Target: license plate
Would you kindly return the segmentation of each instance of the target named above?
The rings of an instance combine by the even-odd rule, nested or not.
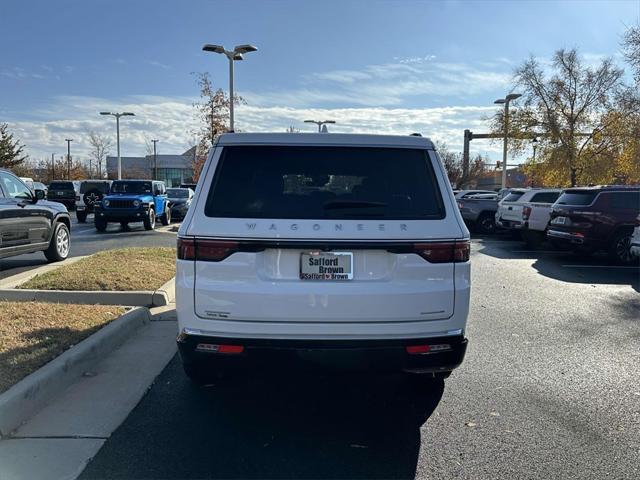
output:
[[[555,217],[551,222],[551,224],[560,225],[564,225],[566,221],[566,217],[559,216],[561,217]]]
[[[300,278],[303,280],[349,280],[353,279],[353,254],[350,252],[308,252],[306,253],[301,253],[300,262]]]
[[[56,195],[60,196],[64,196],[65,194],[66,193],[62,191],[58,191],[57,190]]]

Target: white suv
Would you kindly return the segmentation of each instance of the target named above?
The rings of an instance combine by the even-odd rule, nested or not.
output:
[[[445,171],[431,141],[417,136],[344,135],[340,134],[224,134],[218,140],[204,166],[193,202],[179,231],[176,283],[176,303],[179,327],[178,344],[186,374],[197,381],[227,369],[247,365],[261,365],[269,352],[280,358],[319,358],[332,362],[356,358],[368,368],[401,370],[444,378],[463,361],[467,343],[464,335],[469,307],[470,283],[470,236],[459,213]]]

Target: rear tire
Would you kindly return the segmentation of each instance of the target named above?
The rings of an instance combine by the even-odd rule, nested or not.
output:
[[[63,223],[60,222],[56,223],[49,247],[44,251],[44,255],[49,262],[55,262],[64,260],[68,257],[70,249],[70,235],[68,227]]]
[[[610,243],[608,251],[609,256],[615,263],[623,265],[630,265],[636,263],[637,261],[636,257],[631,252],[631,243],[632,231],[628,230],[621,230],[614,235]]]
[[[78,222],[81,223],[85,223],[86,221],[87,215],[86,211],[77,211],[76,209],[76,214]]]
[[[491,234],[495,233],[496,229],[495,216],[492,212],[486,212],[481,214],[476,222],[476,226],[479,232],[485,234]]]
[[[94,223],[95,227],[98,232],[102,232],[106,231],[107,227],[107,221],[103,219],[99,218],[95,218]]]
[[[144,220],[143,222],[145,230],[154,230],[156,221],[155,212],[153,209],[149,209],[148,215],[147,216]]]
[[[164,214],[160,217],[162,225],[167,226],[171,223],[171,211],[168,205],[165,205],[165,209]]]

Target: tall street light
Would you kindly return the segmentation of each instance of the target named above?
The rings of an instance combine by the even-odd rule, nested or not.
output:
[[[121,112],[121,113],[102,111],[104,112],[100,112],[100,115],[110,116],[114,116],[116,119],[117,141],[117,165],[118,175],[117,177],[119,181],[122,177],[122,170],[120,150],[120,142],[119,125],[119,121],[120,117],[125,116],[135,116],[135,114],[130,112]]]
[[[507,174],[507,164],[508,142],[508,132],[509,110],[509,103],[513,100],[520,98],[521,94],[513,93],[508,95],[503,99],[499,99],[495,100],[494,104],[504,104],[504,128],[503,151],[502,178],[502,188],[506,188]]]
[[[154,180],[158,180],[157,161],[157,156],[156,145],[158,141],[157,139],[152,139],[153,145],[154,165]]]
[[[317,125],[318,127],[318,132],[321,133],[322,131],[322,126],[326,124],[333,124],[337,123],[333,120],[326,120],[322,121],[312,120],[304,120],[304,123],[312,123]]]
[[[70,180],[71,160],[70,151],[70,143],[74,140],[72,139],[65,139],[65,142],[67,142],[67,180]]]
[[[240,61],[244,59],[243,54],[258,51],[255,46],[248,44],[235,46],[232,51],[225,50],[225,47],[219,45],[205,44],[202,49],[203,51],[223,54],[229,59],[229,90],[230,112],[230,132],[234,132],[234,61]]]

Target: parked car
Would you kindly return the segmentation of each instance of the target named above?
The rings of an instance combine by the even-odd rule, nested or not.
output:
[[[455,193],[455,198],[458,200],[467,198],[474,195],[481,194],[495,194],[496,192],[489,190],[460,190]]]
[[[163,225],[169,225],[171,218],[171,212],[164,182],[147,180],[118,180],[112,182],[109,194],[105,196],[100,203],[94,204],[94,223],[97,231],[105,231],[109,222],[119,222],[124,229],[130,223],[142,222],[146,230],[155,230],[156,218],[160,219]]]
[[[167,196],[170,203],[171,213],[171,217],[174,219],[182,219],[185,217],[188,210],[191,205],[194,194],[193,190],[189,188],[169,188],[167,191]]]
[[[100,203],[103,197],[108,194],[112,181],[110,180],[85,180],[80,183],[79,194],[76,198],[76,215],[78,222],[82,223],[86,222],[87,215],[94,212],[94,206],[98,203]]]
[[[262,359],[277,351],[279,356],[313,355],[335,363],[349,353],[366,362],[366,368],[400,370],[429,377],[445,377],[463,361],[467,343],[465,333],[470,291],[469,234],[456,205],[445,171],[429,139],[415,136],[284,134],[240,134],[221,134],[207,160],[191,207],[179,231],[176,282],[176,304],[179,327],[178,345],[186,374],[197,382],[230,369],[263,364]]]
[[[537,247],[545,240],[547,227],[550,219],[551,207],[561,194],[561,189],[530,189],[513,191],[498,204],[498,209],[495,215],[496,224],[503,229],[519,232],[529,247]]]
[[[184,183],[180,185],[180,188],[188,188],[194,191],[195,192],[197,183]]]
[[[489,234],[494,233],[496,229],[495,217],[498,206],[497,193],[490,194],[476,194],[457,201],[460,212],[466,224],[471,228],[477,229],[480,233]]]
[[[633,255],[640,258],[640,214],[636,219],[636,225],[633,232],[631,239],[631,245],[630,250]]]
[[[598,186],[592,187],[571,188],[564,190],[552,207],[550,225],[546,236],[559,248],[567,248],[587,254],[605,250],[614,261],[624,264],[630,264],[635,260],[631,252],[632,235],[640,210],[640,186]]]
[[[50,182],[47,194],[47,200],[62,203],[70,211],[74,209],[76,204],[77,188],[73,181],[59,180]]]
[[[59,203],[51,202],[44,200],[44,191],[37,189],[33,191],[18,177],[6,170],[0,169],[0,258],[43,251],[46,258],[51,262],[67,259],[70,248],[70,233],[71,223],[69,214],[64,206]]]
[[[48,187],[44,184],[40,182],[34,181],[33,184],[33,190],[42,190],[44,193],[46,198],[46,196],[48,191]]]

